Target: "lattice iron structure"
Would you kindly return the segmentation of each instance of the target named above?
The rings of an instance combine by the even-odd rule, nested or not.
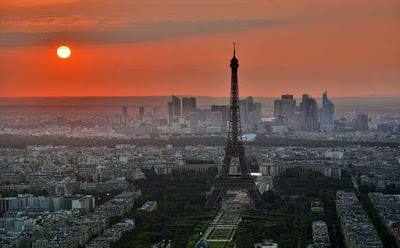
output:
[[[245,149],[243,143],[241,129],[239,99],[238,76],[238,70],[239,64],[235,52],[235,43],[234,45],[234,53],[230,63],[231,71],[232,72],[231,81],[230,110],[229,128],[227,145],[225,151],[224,163],[221,171],[219,175],[217,175],[211,194],[206,204],[206,207],[213,207],[218,205],[225,194],[227,190],[247,190],[255,205],[257,205],[262,202],[261,196],[255,184],[254,179],[250,174],[250,171],[245,160]],[[229,175],[232,159],[233,158],[238,158],[241,172],[240,175]]]

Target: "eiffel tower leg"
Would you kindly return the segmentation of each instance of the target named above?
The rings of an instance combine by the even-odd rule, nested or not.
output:
[[[257,189],[258,188],[253,188],[255,189],[249,189],[248,191],[253,201],[255,206],[257,207],[259,203],[263,202],[262,201],[261,195],[260,194]]]
[[[245,154],[239,156],[240,167],[241,169],[241,174],[244,175],[248,175],[250,174],[248,170],[248,167],[247,167],[244,155]]]
[[[232,155],[226,153],[224,159],[223,169],[221,174],[225,176],[228,176],[230,171],[230,167],[232,159]]]

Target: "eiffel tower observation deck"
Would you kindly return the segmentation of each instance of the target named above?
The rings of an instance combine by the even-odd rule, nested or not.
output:
[[[228,136],[227,144],[225,151],[224,163],[221,172],[216,177],[211,194],[206,204],[206,207],[217,207],[228,190],[244,190],[248,192],[256,207],[262,202],[261,196],[255,184],[254,178],[250,175],[250,171],[245,160],[245,149],[243,144],[240,117],[239,99],[238,76],[238,70],[239,64],[235,52],[235,43],[234,45],[233,57],[231,60],[230,65],[232,74],[231,79],[230,108],[230,114]],[[231,175],[229,174],[232,161],[233,158],[238,158],[240,167],[241,175]]]

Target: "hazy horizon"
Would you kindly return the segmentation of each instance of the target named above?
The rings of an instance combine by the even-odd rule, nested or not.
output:
[[[219,96],[205,95],[187,94],[183,95],[175,94],[169,94],[167,95],[78,95],[56,96],[43,96],[37,95],[39,96],[0,96],[0,99],[15,98],[111,98],[115,97],[120,98],[139,97],[170,97],[173,95],[179,97],[199,97],[222,98],[229,98],[229,95],[223,96],[225,95]],[[342,96],[330,96],[328,90],[328,96],[333,99],[342,98],[365,98],[369,97],[376,98],[385,98],[400,97],[400,93],[388,94],[376,94],[364,95]],[[307,94],[315,98],[322,98],[323,90],[320,95],[313,95],[306,92],[300,94],[284,93],[280,95],[268,96],[250,95],[244,96],[240,96],[240,98],[245,98],[250,96],[257,98],[268,98],[279,99],[283,95],[293,95],[297,99],[301,99],[302,94]]]
[[[21,114],[38,113],[54,114],[79,113],[120,114],[122,106],[127,106],[130,113],[137,113],[140,106],[144,106],[146,113],[153,113],[153,108],[157,108],[164,113],[167,111],[167,103],[171,96],[129,96],[118,97],[114,96],[102,97],[91,96],[89,97],[24,97],[20,98],[12,97],[0,97],[0,109],[3,114],[13,114],[17,113]],[[400,97],[391,97],[328,97],[334,102],[336,111],[338,116],[345,115],[350,115],[354,116],[357,113],[375,113],[379,114],[383,111],[387,113],[398,113],[400,110]],[[208,108],[212,105],[229,105],[229,97],[196,96],[198,108]],[[268,116],[272,117],[274,109],[274,100],[280,97],[254,97],[254,101],[262,103],[263,112]],[[319,107],[322,103],[321,96],[312,96],[317,100]],[[295,96],[298,105],[301,100],[300,96]],[[245,95],[240,98],[245,98]]]

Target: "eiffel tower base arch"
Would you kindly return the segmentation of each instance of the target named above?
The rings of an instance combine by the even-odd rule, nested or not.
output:
[[[230,175],[228,176],[217,176],[211,194],[206,203],[206,207],[210,208],[214,207],[218,207],[222,199],[225,195],[228,190],[246,190],[253,201],[255,206],[259,206],[259,204],[263,202],[260,194],[254,182],[254,178],[250,176],[246,177],[241,175]]]

